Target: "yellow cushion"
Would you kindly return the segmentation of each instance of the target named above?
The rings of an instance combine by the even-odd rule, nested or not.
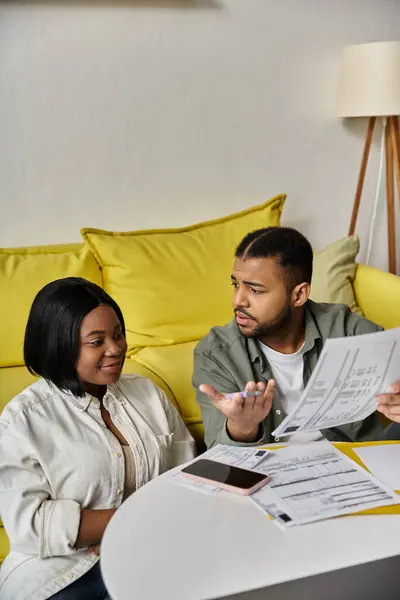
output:
[[[362,313],[361,309],[357,304],[354,293],[352,284],[355,276],[356,266],[355,258],[359,251],[359,238],[356,236],[350,236],[337,241],[321,251],[314,252],[314,262],[312,283],[311,290],[311,299],[317,302],[338,303],[347,304],[353,312]]]
[[[169,395],[174,397],[176,406],[184,420],[188,425],[193,423],[195,424],[201,422],[201,415],[199,406],[196,402],[194,389],[191,381],[193,369],[193,352],[197,342],[187,342],[181,344],[166,346],[142,348],[135,356],[135,362],[139,363],[148,369],[149,372],[156,372],[159,377],[167,384],[170,391]]]
[[[23,391],[27,387],[33,383],[36,379],[34,376],[29,373],[25,366],[21,366],[17,367],[6,367],[0,368],[0,413],[1,413],[6,404],[15,396]]]
[[[72,276],[83,277],[101,285],[101,273],[94,257],[87,246],[82,244],[47,246],[31,248],[7,249],[0,249],[0,367],[23,365],[23,343],[26,324],[32,302],[37,292],[46,284],[56,279]]]
[[[164,391],[173,405],[178,408],[177,404],[171,390],[166,382],[162,379],[157,371],[152,370],[151,365],[147,366],[143,362],[143,364],[136,360],[137,357],[135,355],[135,359],[129,358],[126,359],[123,369],[123,372],[127,374],[134,374],[142,376],[152,380],[156,385]]]
[[[400,327],[400,277],[374,268],[359,264],[357,267],[354,282],[354,290],[356,299],[365,316],[372,321],[381,325],[386,329]]]
[[[85,228],[81,233],[90,246],[102,269],[104,287],[119,304],[126,320],[128,345],[130,355],[142,347],[167,345],[201,339],[213,325],[224,324],[231,318],[231,293],[229,276],[235,247],[248,232],[261,227],[279,225],[285,196],[280,195],[264,204],[224,218],[179,229],[115,233]]]
[[[9,546],[9,541],[6,534],[4,527],[0,526],[0,564],[3,562],[9,552],[10,547]]]

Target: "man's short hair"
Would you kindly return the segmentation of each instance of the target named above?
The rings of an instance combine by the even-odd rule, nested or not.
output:
[[[274,258],[278,266],[283,272],[290,290],[298,284],[305,282],[310,284],[312,276],[313,256],[312,247],[308,241],[301,233],[294,229],[287,227],[269,227],[256,230],[248,233],[236,248],[235,256],[244,260],[254,258]]]
[[[25,333],[24,348],[24,358],[27,368],[33,375],[38,375],[51,382],[61,390],[70,391],[76,396],[80,397],[84,396],[84,390],[76,370],[76,365],[80,350],[80,330],[82,322],[86,315],[101,305],[109,306],[114,310],[121,324],[123,334],[125,335],[125,326],[123,316],[117,303],[99,286],[82,278],[70,277],[51,282],[39,291],[32,304]]]

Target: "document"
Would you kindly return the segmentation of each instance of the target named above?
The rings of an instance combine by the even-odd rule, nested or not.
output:
[[[363,510],[391,505],[400,504],[400,496],[330,444],[327,440],[293,445],[271,452],[257,469],[271,476],[271,482],[249,497],[251,501],[285,527],[295,526],[349,514]]]
[[[306,387],[293,411],[283,421],[273,433],[278,438],[301,432],[308,432],[332,428],[366,418],[376,410],[376,394],[386,392],[389,385],[400,379],[400,327],[386,331],[343,338],[327,339],[316,366]]]
[[[382,444],[355,448],[353,449],[372,474],[378,479],[394,490],[400,490],[400,444]]]

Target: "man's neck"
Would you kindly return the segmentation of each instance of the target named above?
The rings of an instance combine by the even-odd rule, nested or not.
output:
[[[285,354],[292,354],[298,351],[304,343],[305,339],[305,312],[303,310],[293,316],[292,321],[284,328],[283,328],[272,335],[260,338],[260,342],[278,352]]]

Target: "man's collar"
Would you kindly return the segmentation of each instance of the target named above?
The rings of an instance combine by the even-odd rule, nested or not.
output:
[[[305,305],[305,335],[304,352],[306,352],[313,348],[315,344],[315,340],[321,339],[321,334],[316,323],[312,310],[312,301],[308,300]]]
[[[250,358],[250,361],[253,363],[260,359],[260,357],[262,361],[262,357],[260,351],[260,349],[257,338],[248,338],[247,340],[248,346],[248,350]]]

